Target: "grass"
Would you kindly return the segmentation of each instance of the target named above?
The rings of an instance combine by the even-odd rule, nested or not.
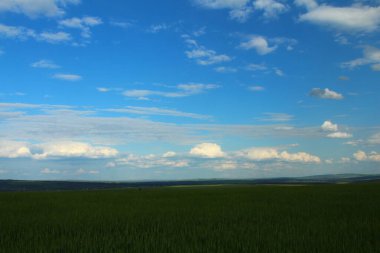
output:
[[[178,253],[193,252],[293,252],[335,252],[361,252],[365,253],[380,252],[380,184],[319,185],[294,187],[282,186],[229,186],[207,187],[177,187],[115,190],[63,192],[40,192],[0,193],[0,252],[174,252]]]

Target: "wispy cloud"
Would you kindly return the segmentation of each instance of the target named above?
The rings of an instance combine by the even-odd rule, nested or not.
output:
[[[250,86],[249,85],[248,90],[255,92],[265,91],[264,90],[266,89],[262,86]]]
[[[57,74],[53,75],[54,80],[55,79],[58,79],[68,81],[78,81],[82,79],[82,76],[74,74]]]
[[[286,122],[290,121],[294,119],[294,116],[289,114],[283,113],[263,113],[263,117],[256,118],[258,119],[256,120],[267,122]]]
[[[53,62],[54,61],[46,60],[42,59],[42,60],[37,61],[31,64],[31,67],[35,68],[39,68],[56,69],[61,67]]]
[[[363,50],[363,57],[348,61],[341,64],[341,67],[346,68],[353,69],[362,66],[367,65],[371,65],[372,70],[376,71],[380,71],[380,49],[377,48],[372,46],[365,46]]]
[[[86,17],[78,18],[76,17],[68,19],[60,20],[59,23],[60,26],[69,28],[80,29],[81,31],[81,36],[85,38],[90,38],[91,36],[91,32],[90,28],[96,26],[100,25],[104,22],[98,17],[84,16]]]
[[[144,90],[127,90],[123,92],[123,95],[127,97],[132,97],[142,99],[146,99],[150,97],[163,97],[176,98],[185,97],[202,93],[205,91],[215,89],[219,87],[219,85],[213,84],[211,84],[187,83],[189,84],[179,84],[171,88],[175,89],[171,91]]]
[[[237,71],[237,69],[233,67],[229,67],[221,66],[220,67],[216,67],[215,70],[216,72],[223,73],[236,73]]]
[[[168,116],[177,117],[184,117],[198,119],[209,119],[212,117],[210,116],[193,113],[184,112],[176,110],[159,108],[155,107],[145,107],[129,106],[125,108],[112,109],[108,109],[106,110],[110,112],[125,113],[131,114],[148,115]]]
[[[191,38],[187,35],[183,35],[182,37],[183,37],[187,46],[190,50],[185,51],[186,56],[190,59],[194,59],[198,65],[210,65],[231,61],[231,57],[225,54],[219,54],[215,51],[207,48],[203,46],[199,45],[197,41]]]

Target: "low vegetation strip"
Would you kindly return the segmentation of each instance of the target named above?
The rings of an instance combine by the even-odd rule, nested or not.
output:
[[[263,186],[171,187],[90,191],[46,192],[0,192],[0,252],[180,252],[315,252],[349,252],[362,253],[379,252],[380,246],[380,183],[367,184],[323,185],[309,185],[296,187],[278,186]]]

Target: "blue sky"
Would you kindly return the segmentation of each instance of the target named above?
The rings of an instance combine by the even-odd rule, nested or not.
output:
[[[0,8],[0,178],[21,179],[132,180],[188,179],[209,178],[252,178],[347,173],[379,173],[380,155],[380,85],[380,1],[368,0],[345,1],[281,0],[216,0],[120,1],[52,0],[1,0]]]

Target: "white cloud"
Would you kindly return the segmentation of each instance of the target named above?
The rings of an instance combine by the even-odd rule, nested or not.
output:
[[[231,59],[230,57],[224,54],[217,54],[214,50],[210,50],[203,47],[198,47],[198,48],[190,50],[185,52],[186,56],[190,59],[195,59],[198,65],[209,65],[221,63],[230,61]]]
[[[57,43],[66,42],[71,40],[72,39],[70,34],[65,32],[43,32],[36,38],[39,40],[54,44]]]
[[[101,87],[97,87],[99,88],[95,88],[100,92],[108,92],[111,90],[109,88]]]
[[[198,65],[208,65],[217,64],[219,63],[231,61],[231,57],[227,55],[223,54],[217,54],[216,51],[208,49],[203,46],[199,45],[197,41],[193,39],[188,35],[183,35],[184,40],[187,46],[190,50],[185,51],[186,56],[190,59],[194,59]]]
[[[36,68],[42,68],[55,69],[60,68],[60,66],[49,60],[43,60],[45,59],[41,60],[40,60],[31,64],[31,67]]]
[[[225,9],[223,8],[230,9],[237,9],[245,6],[250,0],[194,0],[195,3],[202,7],[213,9]]]
[[[258,54],[263,55],[269,54],[277,49],[277,45],[271,46],[269,46],[269,44],[266,38],[262,36],[258,36],[254,35],[255,36],[251,36],[249,40],[240,44],[240,47],[247,50],[251,49],[255,49]]]
[[[54,142],[39,144],[34,145],[34,149],[35,148],[41,152],[35,152],[32,157],[36,159],[59,158],[65,157],[68,158],[79,157],[96,159],[97,158],[106,158],[115,157],[119,152],[115,149],[107,147],[95,146],[86,143],[69,141],[62,141],[60,142]]]
[[[237,69],[232,67],[226,67],[222,66],[220,67],[216,67],[215,70],[216,72],[223,73],[236,73],[237,71]]]
[[[371,136],[370,137],[368,140],[368,143],[373,145],[380,144],[380,133],[375,133],[377,134],[374,134]]]
[[[288,9],[288,7],[282,3],[274,0],[257,0],[253,2],[254,9],[262,11],[265,18],[274,18],[278,16],[278,15],[287,11]]]
[[[0,140],[0,157],[5,158],[14,158],[25,157],[29,157],[31,156],[31,152],[29,148],[25,142],[7,141]]]
[[[250,89],[248,90],[255,92],[263,91],[266,89],[262,86],[251,86],[247,88]]]
[[[169,158],[174,157],[178,154],[175,153],[177,152],[169,151],[165,153],[164,153],[162,157],[165,158]]]
[[[62,173],[58,170],[54,170],[47,168],[45,168],[41,170],[40,173],[45,174],[59,174]]]
[[[380,154],[378,153],[373,151],[368,154],[365,152],[360,150],[353,154],[353,156],[354,158],[359,161],[371,161],[380,162]]]
[[[310,96],[319,98],[326,99],[340,100],[344,98],[343,95],[331,90],[327,88],[323,89],[319,88],[313,88],[310,93]]]
[[[330,27],[338,30],[350,32],[371,32],[377,30],[380,24],[380,7],[374,7],[362,5],[354,5],[346,7],[338,7],[326,5],[319,5],[314,1],[308,1],[305,0],[301,1],[296,1],[299,5],[303,5],[308,8],[308,12],[300,16],[299,20],[313,23],[319,25]]]
[[[225,156],[225,153],[224,153],[219,145],[214,143],[202,143],[198,145],[197,145],[190,150],[190,154],[194,156],[202,157],[207,158],[220,158]]]
[[[59,21],[59,24],[64,27],[79,29],[81,30],[81,33],[82,37],[86,38],[90,38],[91,36],[91,32],[90,27],[98,26],[99,25],[103,23],[101,19],[97,17],[86,16],[82,18],[73,17],[75,18],[66,19]]]
[[[371,66],[371,69],[374,71],[380,71],[380,63],[376,64],[375,64]]]
[[[314,163],[320,163],[321,159],[318,157],[304,152],[290,153],[286,151],[279,152],[278,149],[274,148],[252,148],[250,149],[244,150],[239,152],[238,155],[254,161],[260,161],[277,160],[289,162],[293,162]]]
[[[0,12],[11,12],[23,14],[33,18],[40,16],[53,17],[57,16],[61,16],[65,14],[64,8],[69,4],[76,4],[80,3],[80,0],[32,0],[34,1],[28,0],[0,0]]]
[[[277,68],[273,68],[274,71],[277,76],[284,76],[284,73],[281,69]]]
[[[71,158],[75,157],[90,158],[107,158],[114,157],[119,154],[117,150],[109,147],[93,146],[87,143],[79,142],[67,141],[55,142],[51,142],[36,144],[31,144],[26,142],[10,141],[0,141],[0,157],[5,158],[19,158],[23,157],[41,160],[41,159],[60,158]]]
[[[370,46],[365,46],[363,52],[363,56],[362,58],[358,58],[341,64],[341,67],[346,68],[353,69],[360,66],[372,64],[371,69],[375,71],[379,71],[380,69],[380,49]]]
[[[333,124],[331,121],[327,120],[328,121],[323,121],[325,122],[321,125],[321,129],[324,131],[330,131],[334,132],[338,131],[338,126],[337,124]]]
[[[156,33],[167,30],[171,28],[171,26],[165,23],[160,23],[162,24],[157,24],[151,25],[149,29],[148,28],[148,32],[152,33]]]
[[[133,97],[141,99],[146,99],[149,97],[155,96],[159,96],[173,98],[185,97],[202,93],[205,91],[218,88],[220,86],[213,84],[204,84],[190,83],[188,84],[181,84],[174,86],[175,90],[173,91],[166,91],[144,90],[128,90],[123,92],[123,95],[129,97]]]
[[[352,134],[351,134],[344,132],[333,132],[335,133],[331,133],[326,136],[329,138],[337,138],[339,139],[352,138]]]
[[[250,71],[266,71],[268,68],[264,65],[266,64],[251,64],[247,65],[246,69]]]
[[[127,165],[128,167],[143,168],[161,168],[159,167],[168,168],[179,168],[188,167],[189,165],[189,161],[184,159],[175,159],[175,156],[162,157],[154,155],[153,154],[140,156],[131,154],[126,157],[120,158],[116,160],[115,159],[114,165],[116,165],[112,167],[120,166],[124,166]]]
[[[242,23],[246,22],[249,18],[251,14],[252,14],[254,10],[252,7],[247,6],[240,8],[231,10],[229,14],[231,19],[235,20]]]
[[[144,107],[130,106],[125,107],[127,108],[113,109],[108,109],[106,110],[112,112],[127,113],[145,115],[156,115],[167,116],[180,117],[184,117],[198,119],[208,119],[211,117],[210,116],[192,113],[183,112],[175,110],[158,108],[156,107]]]
[[[42,41],[54,44],[70,41],[72,39],[70,34],[69,34],[65,32],[44,32],[38,33],[34,30],[19,26],[10,26],[2,24],[0,24],[0,36],[6,37],[7,38],[23,40],[30,39],[34,39],[38,41]]]
[[[304,7],[309,10],[310,10],[314,9],[318,7],[318,3],[314,0],[295,0],[294,2],[297,6]]]
[[[294,119],[294,117],[295,116],[284,113],[263,113],[264,117],[256,118],[260,121],[273,122],[286,122],[290,121]]]
[[[96,170],[86,170],[82,168],[81,168],[77,170],[76,173],[76,174],[80,175],[85,174],[99,174],[100,172]]]
[[[115,21],[110,21],[110,23],[109,24],[113,26],[123,28],[125,29],[130,27],[134,25],[133,24],[129,22]]]
[[[54,77],[52,78],[68,81],[78,81],[82,79],[83,78],[79,75],[71,74],[56,74],[52,76]]]

